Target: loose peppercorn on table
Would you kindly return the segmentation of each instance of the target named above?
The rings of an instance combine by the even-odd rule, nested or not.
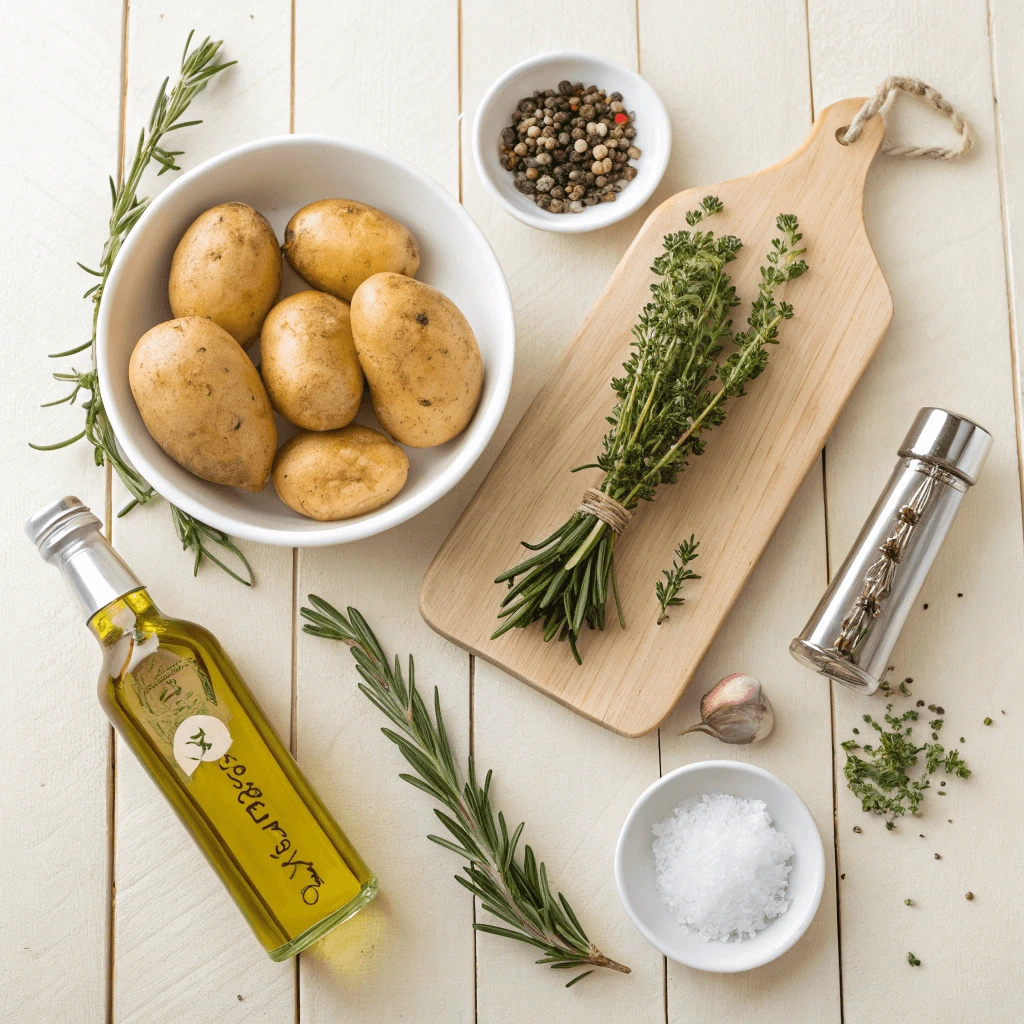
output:
[[[348,0],[56,1],[5,5],[0,15],[0,73],[5,101],[3,219],[13,246],[6,303],[11,398],[3,405],[9,481],[4,491],[6,605],[2,1005],[24,1024],[128,1022],[522,1022],[869,1024],[898,1008],[908,1022],[1017,1021],[1022,1012],[1019,982],[1021,854],[1015,732],[1023,716],[1024,610],[1018,352],[1024,285],[1024,97],[1013,62],[1024,36],[1024,13],[1010,0],[938,0],[927,6],[816,0],[762,4],[677,0],[398,0],[371,6]],[[440,639],[418,617],[415,594],[429,562],[644,220],[659,200],[686,188],[750,173],[791,153],[826,104],[873,90],[890,73],[914,74],[938,86],[973,122],[977,148],[961,162],[877,158],[869,176],[864,220],[896,306],[890,330],[680,705],[656,733],[630,740],[604,730]],[[195,578],[164,509],[140,509],[116,519],[128,497],[81,444],[43,455],[26,447],[80,431],[81,410],[37,408],[65,393],[49,380],[46,353],[67,350],[88,337],[90,312],[76,260],[93,261],[109,229],[105,175],[129,159],[162,77],[175,71],[190,28],[225,40],[224,58],[238,60],[196,102],[202,124],[179,134],[186,169],[240,142],[291,131],[343,136],[390,150],[431,174],[463,202],[497,251],[515,301],[519,341],[513,395],[493,446],[459,488],[427,512],[384,535],[339,548],[294,550],[244,545],[259,582],[251,592],[207,564]],[[172,613],[204,623],[221,639],[320,795],[381,879],[378,900],[295,962],[270,962],[142,769],[114,737],[96,701],[94,643],[19,527],[42,503],[71,492],[106,516],[114,545]],[[974,773],[926,799],[922,815],[889,832],[845,788],[842,744],[867,712],[880,719],[886,701],[833,688],[792,661],[788,649],[866,517],[914,411],[927,404],[949,408],[980,421],[996,438],[985,472],[950,534],[894,654],[891,678],[946,711],[946,726]],[[706,975],[664,960],[631,926],[617,898],[611,865],[618,831],[635,798],[662,773],[706,757],[734,757],[764,766],[797,790],[815,817],[827,850],[825,896],[809,932],[782,958],[749,974]],[[477,104],[498,73],[531,54],[562,48],[598,51],[643,74],[668,105],[675,141],[663,186],[637,216],[593,235],[556,235],[528,229],[497,208],[478,181],[466,140]],[[489,917],[454,880],[458,859],[424,837],[437,828],[428,799],[397,777],[403,767],[343,648],[301,633],[298,610],[308,592],[362,610],[389,652],[415,653],[421,687],[438,685],[455,752],[495,769],[495,799],[517,823],[597,945],[633,973],[597,972],[567,991],[565,973],[534,966],[530,948],[471,928]],[[738,670],[761,679],[775,708],[776,730],[760,745],[732,748],[681,730],[697,720],[700,694]],[[888,119],[893,137],[945,143],[948,123],[905,102]],[[148,176],[140,192],[151,196],[176,175]]]

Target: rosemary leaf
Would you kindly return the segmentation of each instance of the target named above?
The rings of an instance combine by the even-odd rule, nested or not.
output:
[[[87,275],[100,279],[83,294],[92,304],[92,332],[89,341],[49,356],[62,359],[89,350],[93,366],[87,371],[54,372],[53,379],[73,385],[70,394],[42,406],[73,405],[84,391],[85,429],[62,441],[47,445],[29,444],[37,451],[59,450],[85,439],[92,447],[96,466],[111,465],[131,496],[127,505],[118,513],[121,517],[138,505],[149,504],[159,496],[127,460],[118,443],[104,409],[95,366],[96,333],[100,307],[108,277],[126,237],[147,208],[149,200],[137,194],[144,173],[153,161],[160,165],[160,174],[181,169],[174,160],[183,153],[162,148],[162,138],[170,132],[203,122],[180,120],[192,101],[216,75],[237,62],[215,63],[222,42],[206,38],[199,46],[189,50],[194,32],[189,33],[182,56],[179,79],[168,94],[169,79],[163,80],[147,126],[140,134],[130,168],[119,185],[109,178],[112,207],[108,223],[108,236],[96,268],[77,263]],[[193,552],[195,573],[205,558],[248,587],[253,581],[252,570],[244,556],[227,534],[206,525],[171,504],[172,522],[185,550]],[[214,554],[214,547],[238,561],[238,573]]]
[[[399,730],[382,729],[417,774],[399,776],[450,809],[451,815],[435,808],[435,814],[455,841],[431,834],[428,839],[469,861],[455,880],[479,900],[483,909],[509,926],[475,923],[476,930],[532,945],[546,955],[536,962],[556,969],[605,968],[628,974],[631,970],[603,955],[586,935],[564,895],[551,892],[544,863],[538,862],[530,846],[524,846],[521,860],[516,852],[525,825],[521,823],[510,833],[502,812],[495,813],[490,797],[491,771],[479,785],[473,757],[468,758],[468,778],[464,778],[456,767],[441,714],[439,695],[435,687],[433,719],[416,687],[413,661],[410,655],[407,680],[398,657],[391,663],[365,620],[356,609],[349,607],[347,617],[317,595],[308,595],[309,607],[301,608],[304,633],[339,641],[349,646],[362,680],[358,687]],[[586,969],[566,985],[571,986],[591,972]]]

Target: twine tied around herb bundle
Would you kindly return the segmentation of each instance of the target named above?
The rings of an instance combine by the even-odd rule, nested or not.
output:
[[[595,488],[586,488],[576,511],[593,515],[598,519],[606,524],[615,534],[619,534],[628,524],[632,517],[632,512],[610,496]]]
[[[934,146],[896,145],[886,136],[882,139],[881,152],[891,156],[912,157],[925,157],[941,160],[951,160],[961,157],[971,149],[975,140],[974,131],[960,111],[951,104],[937,91],[919,79],[905,76],[890,76],[881,85],[874,96],[865,103],[852,120],[844,135],[839,141],[844,145],[853,144],[859,137],[865,124],[873,117],[885,110],[898,92],[903,92],[920,97],[948,118],[960,138],[960,144],[954,148]]]

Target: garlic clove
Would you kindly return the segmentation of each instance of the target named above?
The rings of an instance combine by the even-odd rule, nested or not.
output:
[[[774,711],[759,681],[747,674],[737,673],[724,678],[702,697],[700,706],[701,722],[683,731],[681,735],[698,730],[730,744],[746,744],[759,741],[770,734],[774,726]]]

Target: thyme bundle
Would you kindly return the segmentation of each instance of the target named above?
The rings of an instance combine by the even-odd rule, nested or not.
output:
[[[434,811],[454,840],[432,835],[427,838],[469,861],[455,880],[480,900],[482,908],[509,926],[475,923],[476,930],[520,941],[541,950],[545,956],[535,962],[557,969],[583,970],[567,983],[568,988],[600,966],[628,974],[631,970],[603,955],[588,938],[566,898],[559,892],[556,900],[550,889],[545,866],[526,844],[520,862],[517,850],[524,822],[510,832],[502,812],[494,813],[490,793],[492,774],[489,770],[480,786],[472,755],[468,760],[468,782],[456,767],[442,717],[438,691],[435,686],[433,719],[415,684],[414,663],[410,655],[407,681],[397,655],[392,665],[367,622],[356,609],[349,607],[347,617],[317,595],[307,596],[312,608],[302,607],[304,633],[342,642],[349,647],[363,681],[358,688],[398,729],[382,728],[382,732],[396,745],[416,774],[400,774],[402,779],[431,796],[448,810]]]
[[[182,120],[191,102],[216,75],[237,62],[215,63],[222,42],[207,38],[194,49],[189,50],[194,33],[190,31],[183,50],[179,79],[168,94],[168,79],[163,80],[146,127],[140,133],[130,169],[119,184],[109,177],[112,208],[108,224],[108,236],[96,268],[77,263],[83,271],[99,280],[82,295],[93,305],[91,338],[77,346],[48,356],[58,360],[89,351],[91,359],[91,369],[54,372],[54,380],[72,385],[71,391],[61,399],[44,403],[43,408],[67,404],[73,406],[83,390],[88,396],[81,406],[85,411],[85,427],[72,437],[50,445],[29,444],[39,452],[63,449],[84,439],[92,446],[96,466],[111,465],[132,497],[118,515],[119,519],[138,505],[146,505],[158,497],[151,486],[124,457],[105,412],[94,363],[98,317],[104,289],[115,260],[128,235],[150,203],[137,195],[144,172],[154,162],[161,166],[157,176],[180,169],[175,160],[184,152],[167,149],[163,143],[169,133],[200,124],[201,120]],[[174,527],[184,548],[194,554],[194,574],[206,558],[247,587],[252,584],[252,571],[245,557],[226,533],[210,527],[173,505],[169,507]],[[217,546],[239,563],[238,573],[213,552]]]
[[[768,346],[777,344],[780,324],[794,314],[791,305],[776,300],[776,288],[806,271],[796,216],[783,214],[775,222],[782,237],[774,239],[761,271],[761,282],[744,331],[733,334],[730,312],[740,301],[726,268],[737,256],[743,244],[738,237],[701,230],[684,230],[664,237],[664,249],[651,267],[658,279],[651,287],[652,299],[639,316],[623,376],[610,382],[618,399],[607,421],[611,424],[596,462],[576,469],[599,468],[605,475],[597,490],[628,513],[643,500],[652,500],[660,484],[673,484],[691,459],[704,451],[706,432],[724,421],[729,400],[742,396],[746,385],[762,372],[768,361]],[[577,641],[583,624],[603,630],[609,591],[614,598],[621,627],[625,625],[615,577],[614,552],[616,532],[603,517],[581,507],[546,539],[522,546],[535,553],[496,578],[509,586],[498,614],[503,623],[492,633],[493,640],[512,628],[543,621],[543,640],[567,640],[577,662],[581,662]],[[691,229],[724,208],[717,197],[708,196],[686,218]],[[718,361],[726,346],[730,354]]]

